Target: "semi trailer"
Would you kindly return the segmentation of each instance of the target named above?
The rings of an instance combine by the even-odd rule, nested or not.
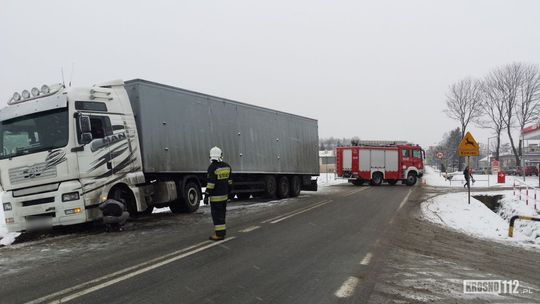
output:
[[[69,87],[59,84],[14,93],[0,113],[0,195],[7,231],[23,231],[37,227],[78,224],[99,219],[102,215],[98,205],[109,198],[123,202],[132,215],[152,212],[154,207],[170,207],[172,212],[192,212],[198,209],[202,197],[201,188],[206,187],[206,170],[209,164],[209,149],[218,145],[224,152],[224,159],[232,166],[233,192],[237,197],[264,196],[282,198],[298,196],[301,190],[316,191],[319,172],[318,149],[318,129],[317,120],[139,79],[125,81],[118,80],[87,87]]]

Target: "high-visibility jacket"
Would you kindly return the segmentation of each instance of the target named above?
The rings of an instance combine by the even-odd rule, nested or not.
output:
[[[209,202],[220,202],[227,201],[231,189],[232,183],[231,175],[232,171],[230,166],[226,163],[221,161],[213,161],[208,168],[207,177],[207,189],[206,191],[209,197]]]

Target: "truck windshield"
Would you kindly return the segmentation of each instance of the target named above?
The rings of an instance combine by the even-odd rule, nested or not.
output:
[[[68,112],[67,108],[63,108],[27,115],[0,122],[0,159],[4,159],[66,146],[68,142]]]

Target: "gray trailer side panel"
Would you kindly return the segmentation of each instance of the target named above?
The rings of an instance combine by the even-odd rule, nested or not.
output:
[[[125,86],[134,111],[140,139],[144,171],[148,173],[157,173],[204,172],[209,163],[208,152],[211,147],[218,146],[223,149],[225,161],[230,163],[235,173],[289,173],[319,175],[317,120],[258,107],[142,80],[127,81]]]

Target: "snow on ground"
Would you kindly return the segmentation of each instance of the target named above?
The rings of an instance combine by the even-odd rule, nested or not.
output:
[[[527,206],[524,202],[519,201],[513,198],[512,191],[506,191],[502,192],[494,192],[486,193],[485,195],[503,194],[503,198],[500,202],[501,206],[498,213],[493,212],[481,202],[472,196],[470,206],[467,201],[467,193],[453,193],[441,195],[424,202],[421,207],[422,213],[425,218],[434,223],[446,226],[450,228],[472,236],[489,239],[509,244],[532,248],[540,249],[540,224],[529,221],[517,221],[514,230],[514,237],[508,237],[509,220],[512,215],[520,214],[518,215],[540,216],[531,205]]]
[[[320,175],[317,180],[318,186],[320,187],[324,187],[337,184],[348,183],[348,179],[338,178],[336,173],[320,173]]]
[[[0,224],[0,246],[4,245],[4,246],[12,244],[15,240],[16,237],[20,235],[20,233],[8,233],[6,227],[2,224]],[[4,215],[2,210],[0,210],[0,223],[4,223],[5,222]]]
[[[422,178],[428,186],[443,187],[463,187],[465,183],[462,172],[449,172],[448,174],[442,173],[430,166],[425,166],[425,173]],[[539,186],[539,177],[535,176],[527,176],[523,182],[523,177],[511,176],[506,176],[505,183],[497,184],[497,175],[493,174],[489,175],[479,174],[473,174],[475,182],[471,184],[471,188],[486,187],[512,187],[516,179],[516,184],[525,183],[531,186]]]

